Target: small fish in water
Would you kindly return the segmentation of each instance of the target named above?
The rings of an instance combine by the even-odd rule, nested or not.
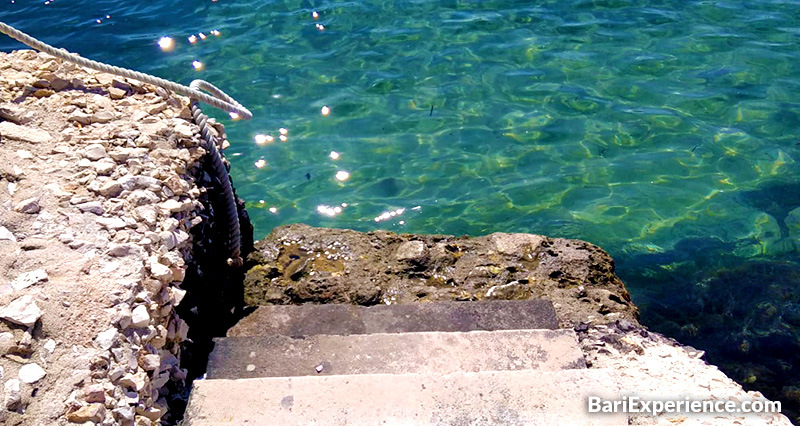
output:
[[[309,180],[311,179],[311,174],[307,172],[305,175],[306,179]]]

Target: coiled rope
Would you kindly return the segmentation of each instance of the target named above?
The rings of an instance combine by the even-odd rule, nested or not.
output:
[[[217,147],[217,141],[208,128],[207,117],[200,111],[198,100],[244,119],[252,118],[251,112],[221,90],[204,80],[193,80],[189,87],[164,79],[139,72],[94,61],[49,45],[0,21],[0,32],[30,47],[58,58],[91,69],[151,84],[188,97],[191,101],[191,110],[194,121],[200,128],[202,137],[206,143],[215,174],[221,185],[225,203],[229,234],[228,245],[229,256],[226,262],[232,266],[241,266],[243,262],[241,256],[241,234],[236,203],[227,168]],[[205,90],[213,95],[209,95],[199,90]]]

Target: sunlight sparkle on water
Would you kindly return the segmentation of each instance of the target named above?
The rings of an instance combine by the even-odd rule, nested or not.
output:
[[[193,44],[195,44],[197,41],[198,40],[196,36],[194,35],[192,35],[188,37],[188,41]]]
[[[341,170],[336,172],[335,178],[340,181],[344,181],[350,178],[350,173],[346,171]]]
[[[374,218],[374,222],[379,222],[390,219],[394,217],[398,216],[404,213],[405,209],[406,208],[400,208],[395,210],[382,213],[382,214]],[[404,221],[403,223],[400,224],[404,224]]]
[[[158,43],[159,47],[164,51],[168,52],[173,50],[175,46],[174,40],[170,37],[166,36],[159,38]]]
[[[260,169],[266,166],[267,162],[263,159],[259,159],[259,160],[254,163],[256,164],[254,164],[257,169]]]
[[[337,206],[333,207],[325,205],[319,205],[316,210],[321,214],[331,217],[335,216],[343,211],[343,207]],[[346,204],[342,204],[342,206],[346,206]]]
[[[324,116],[328,116],[330,113],[330,108],[327,106],[323,106],[321,109],[321,114]]]
[[[254,139],[256,144],[261,145],[262,145],[273,142],[274,141],[274,137],[270,135],[261,134],[257,134]]]
[[[192,64],[193,68],[198,71],[202,70],[204,68],[204,64],[201,62],[197,60],[196,60],[192,62]]]
[[[329,155],[330,158],[334,160],[341,158],[339,153],[335,151],[331,151]]]

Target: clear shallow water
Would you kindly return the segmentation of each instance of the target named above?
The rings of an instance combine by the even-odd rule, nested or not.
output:
[[[763,336],[792,336],[785,350],[796,350],[796,328],[783,319],[799,304],[796,296],[753,300],[753,305],[768,303],[778,314],[755,333],[751,322],[738,324],[729,305],[709,309],[718,294],[714,279],[736,288],[737,282],[724,278],[733,271],[749,281],[729,297],[748,307],[748,295],[765,293],[772,282],[795,295],[798,269],[794,262],[800,236],[800,144],[800,5],[790,1],[484,1],[176,1],[148,2],[54,0],[51,4],[3,1],[0,19],[54,44],[96,59],[186,83],[202,77],[227,91],[255,113],[253,121],[228,123],[232,172],[239,196],[245,198],[259,239],[277,225],[298,222],[351,229],[476,235],[499,231],[536,233],[589,240],[613,254],[647,324],[709,350],[719,360],[750,361],[741,341],[757,346]],[[165,53],[155,44],[162,35],[175,37],[177,49]],[[736,377],[757,386],[769,378],[747,370]],[[0,50],[19,47],[9,39],[0,37]],[[201,31],[209,37],[192,44],[186,38]],[[275,142],[257,145],[258,134],[274,136]],[[727,326],[703,325],[720,316]],[[347,181],[336,180],[338,170],[350,173]],[[288,130],[286,142],[278,141],[280,127]],[[204,63],[202,72],[192,69],[195,59]],[[788,358],[789,374],[795,374],[794,358]]]

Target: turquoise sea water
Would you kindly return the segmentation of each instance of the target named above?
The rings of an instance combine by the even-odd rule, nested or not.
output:
[[[497,231],[524,232],[583,239],[602,246],[614,256],[647,325],[709,351],[709,357],[741,382],[791,401],[799,373],[800,269],[795,261],[800,235],[800,4],[796,1],[646,1],[642,0],[480,1],[168,1],[141,3],[117,1],[2,1],[0,19],[48,42],[92,58],[186,83],[200,77],[227,91],[255,113],[253,121],[232,122],[223,114],[205,110],[226,121],[231,147],[228,151],[238,195],[245,199],[259,239],[277,225],[297,222],[362,230],[479,235]],[[176,49],[166,53],[156,43],[163,36],[174,37]],[[0,50],[19,48],[12,40],[0,37]]]

